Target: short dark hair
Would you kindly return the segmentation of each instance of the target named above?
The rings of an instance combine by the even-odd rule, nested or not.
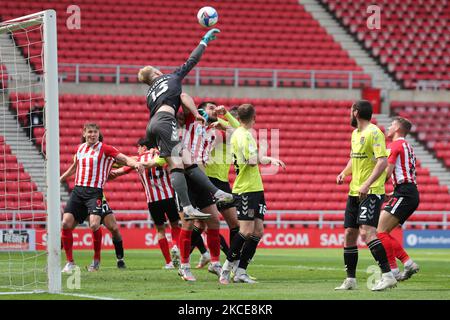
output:
[[[83,133],[86,129],[90,128],[94,128],[98,130],[99,130],[99,142],[103,142],[103,136],[100,130],[100,127],[95,123],[85,123],[83,127]],[[81,143],[85,143],[86,141],[86,139],[83,134],[81,137]]]
[[[241,121],[245,123],[246,123],[253,119],[254,116],[256,112],[254,106],[251,104],[243,104],[238,107],[238,116],[240,120]]]
[[[372,104],[367,100],[358,100],[360,101],[356,101],[352,106],[353,110],[357,110],[359,118],[369,121],[371,120],[373,111]]]
[[[231,107],[229,111],[229,112],[233,117],[238,118],[238,107],[240,106],[235,105]]]
[[[152,145],[151,141],[147,138],[145,137],[141,137],[143,138],[138,139],[137,144],[139,146],[145,146],[148,148],[146,149],[151,149],[153,145]]]
[[[410,133],[412,127],[412,123],[407,119],[402,117],[398,117],[394,118],[394,121],[398,122],[400,126],[401,130],[405,136]]]
[[[203,101],[205,102],[201,102],[198,106],[197,108],[199,109],[203,109],[209,104],[213,104],[217,106],[217,103],[212,101]]]

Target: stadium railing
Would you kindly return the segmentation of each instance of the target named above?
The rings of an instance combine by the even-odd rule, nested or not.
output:
[[[265,215],[272,218],[264,220],[264,226],[282,229],[297,225],[310,226],[315,226],[321,230],[325,227],[332,228],[343,226],[343,211],[337,210],[268,210]],[[18,211],[10,210],[0,210],[0,226],[15,229],[27,227],[45,228],[45,219],[36,219],[37,216],[45,217],[46,211],[28,210],[22,210]],[[424,229],[434,226],[439,228],[445,230],[450,228],[450,223],[449,219],[450,215],[450,211],[418,211],[414,213],[413,218],[408,221],[403,225],[403,229],[409,229],[412,227],[420,227]],[[116,215],[129,215],[132,219],[121,220],[117,218],[119,226],[129,228],[135,226],[142,227],[153,227],[153,222],[150,218],[147,210],[113,210]],[[147,219],[135,219],[132,215],[145,215]],[[30,215],[34,215],[34,219],[26,219]],[[221,220],[222,226],[226,226],[225,222]],[[8,215],[8,219],[4,219],[5,215]],[[330,216],[337,216],[331,220]],[[305,218],[310,215],[312,218]],[[341,215],[342,219],[337,218]]]
[[[363,85],[367,87],[373,87],[373,76],[368,76],[366,72],[342,70],[300,70],[278,69],[224,68],[196,67],[185,79],[196,86],[215,81],[220,82],[220,84],[229,85],[237,87],[242,86],[243,83],[262,82],[274,88],[282,87],[284,83],[302,83],[302,87],[316,88],[318,81],[338,83],[340,88],[356,89],[356,85]],[[129,65],[95,64],[82,64],[60,63],[60,67],[59,78],[61,82],[74,82],[77,84],[81,82],[90,82],[86,78],[93,82],[98,82],[92,79],[98,78],[108,79],[106,81],[118,84],[122,83],[137,82],[137,76],[138,70],[143,66]],[[174,70],[178,67],[168,66],[156,66],[162,71],[166,73]],[[134,79],[128,82],[124,79]]]
[[[442,90],[446,90],[450,89],[450,81],[438,80],[419,80],[417,83],[416,90],[431,90],[435,91]]]

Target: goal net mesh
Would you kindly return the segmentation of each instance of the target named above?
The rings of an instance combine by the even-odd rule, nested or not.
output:
[[[0,22],[0,292],[23,291],[38,291],[47,289],[47,254],[45,246],[47,213],[45,203],[47,191],[45,145],[43,141],[46,132],[44,106],[45,99],[44,64],[44,50],[43,23],[36,23],[36,19],[31,21],[14,19],[14,22]]]

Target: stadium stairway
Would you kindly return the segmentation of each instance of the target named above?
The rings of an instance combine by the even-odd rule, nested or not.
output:
[[[342,26],[340,26],[330,13],[325,10],[318,0],[299,0],[299,3],[304,6],[305,10],[309,12],[320,24],[335,40],[336,42],[340,43],[343,49],[347,50],[349,56],[355,60],[359,66],[363,68],[364,72],[373,75],[374,87],[387,90],[392,89],[399,89],[398,85],[372,57],[368,53],[356,40],[352,38]]]
[[[9,103],[4,101],[3,95],[0,95],[0,109],[2,128],[2,134],[5,138],[5,142],[11,147],[11,152],[16,156],[19,163],[23,164],[25,170],[36,184],[39,191],[45,195],[46,185],[46,178],[45,173],[42,169],[45,165],[43,157],[36,147],[27,135],[21,125],[16,119],[14,114],[8,107]],[[69,194],[65,188],[61,186],[61,203],[66,203],[69,198]]]
[[[0,44],[1,50],[0,57],[1,63],[5,65],[8,71],[9,77],[17,81],[38,82],[39,76],[31,70],[30,66],[27,62],[23,55],[16,46],[13,40],[6,34],[0,34]]]
[[[442,163],[438,161],[436,157],[431,153],[413,136],[409,135],[407,139],[413,147],[416,155],[416,158],[420,160],[422,167],[429,169],[430,175],[438,178],[440,185],[445,185],[450,189],[450,173],[448,169],[442,165]],[[379,125],[384,127],[387,130],[391,123],[393,118],[385,114],[377,114],[375,117]]]

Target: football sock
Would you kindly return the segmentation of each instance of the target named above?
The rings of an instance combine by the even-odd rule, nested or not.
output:
[[[394,249],[393,248],[391,240],[391,236],[387,233],[385,232],[381,232],[383,233],[377,233],[377,235],[380,241],[381,241],[386,253],[387,258],[391,269],[393,269],[397,268],[397,266]]]
[[[358,250],[357,246],[354,246],[350,247],[344,247],[344,261],[347,274],[347,278],[356,278],[356,269],[358,261]]]
[[[233,239],[230,245],[230,250],[229,250],[227,255],[227,259],[232,262],[232,261],[239,260],[241,255],[241,251],[244,244],[247,239],[244,235],[239,232],[238,232]]]
[[[61,236],[65,252],[66,256],[66,260],[69,262],[74,262],[73,257],[73,233],[71,229],[62,229],[62,234]]]
[[[113,237],[113,243],[115,250],[116,258],[119,260],[123,259],[124,255],[124,253],[122,237],[121,236],[116,238]]]
[[[220,250],[226,255],[228,253],[229,249],[229,247],[224,237],[220,234],[219,233],[220,241]]]
[[[238,268],[247,269],[247,267],[251,260],[255,254],[258,245],[261,238],[260,238],[253,235],[249,237],[249,238],[245,243],[243,247],[239,264]]]
[[[391,235],[391,241],[394,251],[395,257],[402,261],[403,264],[410,259],[409,255],[407,253],[403,248],[399,242],[393,237]]]
[[[220,260],[220,243],[219,230],[217,229],[208,229],[207,234],[207,241],[208,247],[210,251],[211,261],[212,263],[221,261]]]
[[[382,243],[379,239],[374,239],[376,240],[373,240],[367,244],[374,258],[377,262],[383,274],[391,271],[385,249]]]
[[[194,226],[192,231],[191,240],[191,246],[190,253],[192,253],[196,246],[199,250],[201,254],[205,253],[207,251],[202,237],[201,234],[202,234],[204,230]]]
[[[168,242],[166,238],[162,238],[158,240],[159,245],[162,253],[164,257],[166,264],[167,264],[171,262],[171,257],[170,255]]]
[[[101,227],[94,231],[93,234],[94,254],[94,260],[96,261],[100,261],[101,255],[102,237],[102,229]]]
[[[171,226],[172,243],[178,247],[179,247],[179,237],[181,229],[179,226]]]
[[[181,229],[179,241],[180,245],[180,249],[181,263],[184,264],[189,264],[190,253],[191,245],[191,241],[192,231],[190,230]]]
[[[235,228],[230,229],[229,234],[229,240],[230,246],[232,241],[232,240],[239,231],[239,227],[235,227]]]

